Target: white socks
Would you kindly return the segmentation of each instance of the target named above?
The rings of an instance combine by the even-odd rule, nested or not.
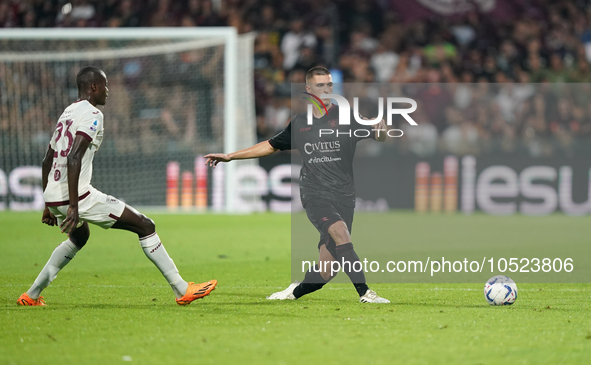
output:
[[[184,296],[188,287],[188,283],[182,279],[173,261],[169,256],[156,233],[139,239],[140,244],[146,255],[158,268],[171,286],[173,291],[178,299]],[[31,299],[38,299],[41,293],[56,277],[58,272],[70,262],[79,250],[71,240],[67,239],[58,246],[53,252],[50,258],[27,293]]]
[[[171,286],[175,296],[179,299],[184,296],[188,287],[188,283],[182,279],[174,263],[163,246],[157,233],[154,233],[150,235],[139,239],[141,247],[146,255],[158,268]]]
[[[40,295],[41,291],[47,287],[56,277],[58,272],[70,262],[79,250],[78,249],[73,242],[68,239],[61,243],[53,252],[50,258],[27,293],[31,299],[37,299]]]

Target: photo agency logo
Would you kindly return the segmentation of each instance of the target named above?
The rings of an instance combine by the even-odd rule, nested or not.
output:
[[[339,112],[338,125],[351,125],[351,107],[349,102],[344,96],[333,94],[323,94],[319,97],[310,93],[302,92],[310,97],[302,97],[312,103],[307,105],[307,125],[313,125],[313,107],[315,106],[319,112],[323,111],[328,114],[328,109],[321,99],[332,99],[336,101]],[[387,126],[392,126],[393,115],[400,115],[412,126],[418,125],[409,114],[413,113],[417,108],[417,104],[414,99],[403,97],[386,97],[386,122]],[[402,137],[403,131],[399,129],[391,129],[373,129],[369,130],[365,129],[356,130],[342,131],[331,129],[319,129],[319,136],[334,134],[337,136],[345,134],[350,136],[354,135],[357,137],[368,137],[365,134],[378,131],[378,133],[384,132],[389,137]],[[373,126],[380,122],[383,118],[384,112],[384,97],[378,97],[378,115],[373,119],[366,119],[360,116],[359,111],[359,97],[353,97],[353,116],[356,122],[365,126]],[[410,104],[410,108],[395,108],[394,104]]]

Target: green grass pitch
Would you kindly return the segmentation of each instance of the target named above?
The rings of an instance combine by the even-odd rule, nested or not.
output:
[[[152,215],[163,243],[185,279],[193,281],[219,280],[218,288],[209,296],[186,307],[177,307],[170,289],[158,271],[145,257],[132,233],[91,227],[91,240],[43,294],[48,304],[45,308],[18,307],[16,298],[29,287],[56,245],[64,239],[58,229],[41,225],[39,213],[2,212],[0,216],[0,364],[113,364],[122,363],[151,364],[381,364],[588,364],[591,353],[590,284],[518,284],[520,291],[516,304],[510,307],[490,307],[483,298],[482,284],[376,284],[371,286],[381,295],[392,300],[392,305],[360,305],[351,284],[329,284],[323,290],[296,301],[270,302],[264,297],[286,286],[290,279],[290,216],[269,214],[237,216],[215,215]],[[494,241],[504,227],[526,217],[508,217],[489,220],[474,216],[462,218],[466,228],[480,233],[483,240]],[[538,232],[564,230],[564,239],[591,240],[580,235],[589,231],[588,219],[571,220],[558,215],[555,224],[549,225],[547,219],[539,220]],[[457,216],[424,216],[397,212],[398,218],[414,224],[419,220],[444,226]],[[399,232],[403,243],[405,233]]]

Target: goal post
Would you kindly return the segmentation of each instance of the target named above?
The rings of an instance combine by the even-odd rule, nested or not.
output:
[[[156,192],[156,181],[162,186],[163,176],[151,177],[137,188],[145,187],[146,193],[160,197],[158,201],[173,209],[177,206],[186,210],[216,210],[228,212],[237,212],[232,185],[238,163],[224,164],[218,174],[197,167],[204,152],[231,152],[256,142],[256,123],[254,107],[253,56],[254,34],[238,35],[234,27],[188,27],[184,28],[90,28],[8,29],[0,31],[0,79],[0,90],[3,94],[0,103],[0,116],[14,125],[21,122],[32,109],[31,103],[53,103],[51,111],[66,108],[68,100],[54,96],[29,98],[25,89],[36,89],[22,80],[27,78],[42,82],[49,78],[43,72],[49,72],[51,78],[60,73],[71,80],[70,71],[61,69],[97,63],[124,66],[126,74],[110,88],[114,102],[108,101],[105,109],[106,127],[109,122],[109,108],[115,103],[119,119],[125,119],[126,114],[118,109],[136,110],[134,116],[125,122],[138,124],[160,118],[166,119],[165,127],[155,127],[152,148],[168,154],[173,161],[176,153],[181,160],[175,187],[167,178],[164,189],[169,189],[164,200],[162,192]],[[191,105],[189,115],[179,113],[179,105],[171,101],[167,109],[145,104],[146,96],[136,89],[156,88],[164,84],[161,96],[171,99],[180,91],[189,90],[182,103]],[[178,141],[156,141],[165,135],[174,134],[179,139],[188,139],[192,132],[200,137],[194,144],[202,143],[203,149],[189,146],[177,147]],[[0,141],[5,162],[4,170],[22,165],[20,156],[12,156],[5,140]],[[139,196],[138,191],[129,190],[121,197],[136,205],[150,205],[144,196]],[[138,86],[133,74],[135,68],[148,69],[152,81]],[[12,128],[15,136],[39,136],[48,132],[36,133],[35,127],[20,126]],[[121,139],[133,140],[139,138],[141,128],[131,128]],[[42,85],[48,89],[34,91],[41,95],[55,93],[61,90]],[[55,120],[60,116],[43,110],[36,113]],[[175,165],[168,164],[161,175],[174,173]],[[13,199],[27,199],[8,192],[3,202]],[[139,162],[143,159],[133,156],[128,163],[130,168],[137,168],[134,158]],[[204,85],[220,86],[209,94],[204,91]],[[146,179],[153,172],[147,170],[138,174]],[[191,153],[195,154],[193,166],[188,166]],[[159,75],[158,67],[166,68],[166,74]],[[200,118],[207,119],[208,126],[203,127]],[[119,153],[113,152],[109,158],[116,159]],[[24,152],[38,156],[38,150]],[[26,141],[18,141],[21,151]],[[24,165],[36,165],[32,159]],[[197,127],[192,126],[188,119],[193,119]],[[191,182],[187,182],[189,178],[186,172],[192,173]],[[12,78],[2,83],[2,76]],[[132,179],[126,179],[125,184],[133,184]],[[69,103],[74,101],[69,90]],[[150,146],[149,137],[143,144]],[[7,158],[18,162],[6,163]],[[132,101],[122,102],[121,97]],[[175,71],[175,66],[185,69]],[[217,119],[223,127],[216,125]],[[183,150],[183,156],[176,150]],[[179,126],[185,129],[178,132]],[[106,187],[104,192],[111,193]]]

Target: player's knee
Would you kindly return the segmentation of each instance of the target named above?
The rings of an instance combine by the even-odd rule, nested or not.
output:
[[[78,249],[82,249],[84,247],[88,240],[90,235],[90,231],[87,223],[85,222],[84,221],[83,225],[78,228],[70,235],[69,239],[75,244]]]
[[[144,215],[142,215],[142,224],[143,236],[146,236],[151,234],[155,232],[155,222],[151,219],[148,217]]]
[[[328,232],[337,245],[345,244],[351,242],[350,234],[347,227],[345,223],[341,221],[334,224],[329,227]]]

